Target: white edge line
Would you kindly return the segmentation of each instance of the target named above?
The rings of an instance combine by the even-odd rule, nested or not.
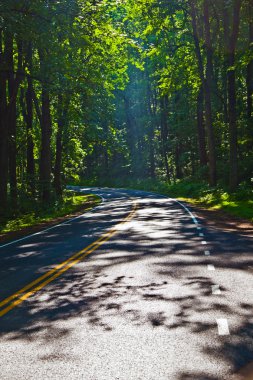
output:
[[[196,225],[199,226],[199,223],[195,216],[193,214],[188,207],[183,204],[183,203],[176,199],[171,197],[154,192],[150,191],[141,190],[131,189],[119,188],[114,190],[134,191],[138,191],[139,192],[151,194],[167,199],[171,201],[173,201],[177,203],[183,207],[191,217]]]
[[[196,225],[198,225],[199,224],[196,218],[190,210],[189,208],[179,201],[173,198],[168,198],[171,199],[171,200],[176,202],[180,205],[186,210],[193,220]]]
[[[28,235],[20,239],[18,239],[3,245],[0,245],[0,249],[13,244],[27,239],[34,236],[39,235],[50,230],[58,227],[72,221],[83,217],[87,215],[85,214],[83,214],[79,216],[68,220],[64,222],[49,228],[30,235]],[[177,203],[183,207],[191,217],[193,221],[196,225],[200,225],[199,224],[196,218],[187,206],[186,206],[181,202],[176,199],[156,193],[152,192],[148,192],[151,194],[158,195],[164,198],[168,199]],[[96,194],[98,196],[102,199],[102,203],[91,210],[92,211],[101,206],[105,201],[105,199],[103,197]],[[71,188],[71,186],[68,187]]]
[[[71,219],[69,219],[61,223],[48,228],[41,231],[37,232],[33,234],[28,235],[22,238],[15,240],[12,241],[3,245],[0,245],[0,249],[11,245],[25,240],[31,237],[36,236],[53,229],[61,226],[68,223],[81,218],[87,216],[87,212],[83,214],[78,216]],[[91,212],[92,212],[98,208],[104,203],[105,203],[105,199],[101,196],[96,194],[102,201],[99,206],[96,206],[90,210],[88,211]]]
[[[154,192],[150,191],[141,190],[131,189],[119,188],[115,190],[133,191],[136,191],[144,193],[152,194],[156,196],[158,196],[162,198],[169,199],[167,200],[173,201],[177,203],[183,207],[191,217],[196,225],[198,226],[199,224],[198,220],[196,218],[187,206],[186,207],[183,203],[176,199],[171,197]]]
[[[193,221],[196,226],[199,226],[199,223],[197,219],[190,210],[190,209],[181,202],[178,200],[174,198],[157,193],[153,192],[148,192],[146,193],[152,194],[157,196],[157,195],[161,197],[177,203],[182,207],[184,208],[186,212],[190,215]],[[144,190],[143,192],[145,192]]]

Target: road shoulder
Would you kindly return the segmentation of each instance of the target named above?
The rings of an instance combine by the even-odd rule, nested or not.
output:
[[[245,219],[233,216],[224,212],[225,211],[205,209],[206,207],[193,205],[186,202],[183,202],[188,205],[191,210],[196,214],[203,224],[205,224],[207,227],[214,228],[217,230],[227,231],[241,233],[239,234],[244,234],[250,237],[253,237],[253,223]]]
[[[53,227],[66,221],[67,220],[75,218],[91,210],[98,205],[98,201],[88,201],[81,205],[74,211],[63,216],[59,217],[53,218],[49,221],[41,222],[32,226],[26,227],[16,231],[12,231],[4,233],[0,233],[0,245],[8,243],[14,240],[20,239],[28,235],[32,235],[45,229]]]

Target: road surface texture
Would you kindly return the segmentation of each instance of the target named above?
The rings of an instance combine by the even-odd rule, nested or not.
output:
[[[183,205],[174,200],[147,192],[106,189],[81,189],[85,192],[98,194],[104,198],[102,204],[89,213],[43,232],[0,247],[0,286],[1,380],[46,379],[121,380],[216,380],[244,378],[236,374],[253,360],[253,239],[241,233],[216,231],[207,227]]]

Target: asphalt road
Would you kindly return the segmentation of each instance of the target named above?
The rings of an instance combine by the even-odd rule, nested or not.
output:
[[[236,232],[210,230],[185,208],[174,200],[146,192],[106,189],[82,189],[88,193],[95,192],[103,197],[103,203],[91,212],[56,227],[22,240],[0,247],[0,339],[1,343],[0,380],[47,379],[126,380],[221,380],[238,378],[235,374],[253,360],[253,239]]]

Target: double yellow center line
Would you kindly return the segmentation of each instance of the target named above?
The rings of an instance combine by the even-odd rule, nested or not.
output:
[[[15,293],[0,302],[0,317],[4,316],[7,313],[14,308],[19,305],[31,296],[40,290],[53,281],[83,259],[94,251],[113,236],[119,231],[117,227],[123,224],[132,219],[136,212],[137,208],[137,203],[134,203],[133,209],[127,217],[121,222],[115,226],[110,230],[104,234],[98,239],[94,242],[80,251],[76,253],[66,260],[27,285]]]

